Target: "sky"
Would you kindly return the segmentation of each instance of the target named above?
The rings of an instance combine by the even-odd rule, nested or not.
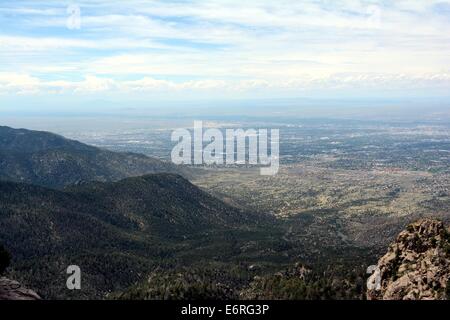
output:
[[[351,0],[265,1],[204,0],[134,1],[97,0],[89,1],[2,1],[0,5],[0,108],[26,108],[36,106],[53,105],[59,108],[76,108],[91,100],[90,108],[107,104],[112,101],[119,105],[131,107],[135,101],[153,104],[166,100],[185,101],[221,101],[229,99],[278,99],[311,98],[374,99],[427,97],[450,100],[450,1],[418,0],[374,1]]]

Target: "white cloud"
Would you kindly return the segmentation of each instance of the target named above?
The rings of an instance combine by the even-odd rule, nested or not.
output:
[[[239,1],[235,0],[185,1],[96,1],[77,1],[81,8],[81,29],[77,31],[66,30],[66,6],[45,1],[25,1],[18,5],[0,5],[0,20],[15,16],[0,33],[0,74],[0,91],[6,93],[70,92],[80,94],[95,92],[108,92],[193,91],[303,90],[311,88],[382,88],[391,86],[411,89],[432,86],[440,88],[449,84],[450,58],[450,20],[435,8],[450,1],[399,0],[395,2],[356,0],[318,1]],[[15,32],[14,27],[22,32]]]
[[[238,80],[226,80],[214,79],[192,80],[177,82],[145,77],[135,80],[118,80],[90,75],[86,75],[82,81],[68,81],[64,80],[50,81],[37,78],[26,74],[0,73],[0,93],[29,94],[60,94],[101,93],[110,92],[127,94],[131,93],[180,92],[190,91],[199,92],[237,92],[272,89],[277,90],[314,90],[359,88],[357,89],[377,88],[394,89],[423,88],[448,88],[450,84],[450,73],[412,75],[398,74],[338,74],[322,77],[307,76],[300,78],[294,78],[276,81],[269,81],[262,79]]]
[[[41,52],[69,49],[96,49],[100,50],[117,49],[131,49],[135,48],[144,49],[168,49],[173,47],[148,40],[136,40],[124,38],[100,39],[68,39],[59,37],[35,37],[13,36],[0,36],[0,49],[3,52],[11,52],[11,53],[23,51],[30,52]]]

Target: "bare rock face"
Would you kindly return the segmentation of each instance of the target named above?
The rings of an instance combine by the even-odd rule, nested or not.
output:
[[[367,299],[372,300],[428,300],[447,299],[450,274],[450,234],[441,221],[429,219],[424,219],[410,225],[400,233],[395,242],[391,244],[386,255],[379,260],[375,271],[367,282],[373,284],[367,291]]]
[[[40,296],[35,292],[22,286],[21,284],[15,281],[2,277],[0,279],[0,300],[41,300]]]

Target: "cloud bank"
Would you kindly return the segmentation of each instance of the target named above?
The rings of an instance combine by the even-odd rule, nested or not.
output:
[[[419,0],[377,1],[348,0],[328,1],[218,1],[76,1],[71,5],[80,9],[79,19],[71,9],[57,1],[17,1],[0,4],[0,95],[18,95],[67,94],[71,95],[132,93],[136,95],[157,93],[162,97],[188,93],[201,96],[207,93],[212,97],[246,94],[257,96],[259,92],[277,97],[343,90],[350,96],[366,89],[380,92],[396,90],[400,94],[421,90],[430,94],[442,94],[450,90],[450,1]],[[72,21],[80,23],[72,28]]]

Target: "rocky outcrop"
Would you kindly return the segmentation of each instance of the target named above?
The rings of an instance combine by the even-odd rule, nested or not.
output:
[[[429,219],[423,219],[408,226],[406,230],[401,232],[395,242],[391,244],[386,255],[381,258],[368,281],[367,299],[372,300],[424,300],[447,299],[450,274],[450,234],[441,221]]]
[[[0,300],[41,300],[40,296],[35,292],[22,286],[21,284],[15,281],[2,277],[0,279]]]

